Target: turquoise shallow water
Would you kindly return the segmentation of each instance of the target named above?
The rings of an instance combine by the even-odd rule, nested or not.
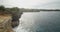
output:
[[[40,11],[42,12],[34,12],[30,13],[29,11],[29,13],[25,13],[25,11],[20,20],[21,21],[19,27],[18,25],[17,29],[14,30],[17,32],[60,32],[60,11],[48,11],[50,12],[44,11]]]

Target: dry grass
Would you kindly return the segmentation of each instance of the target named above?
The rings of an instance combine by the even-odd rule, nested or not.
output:
[[[0,23],[4,22],[4,21],[9,19],[11,16],[10,14],[1,14],[0,12]]]

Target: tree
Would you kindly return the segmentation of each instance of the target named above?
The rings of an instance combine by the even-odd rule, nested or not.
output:
[[[5,11],[5,7],[4,6],[0,6],[0,11]]]

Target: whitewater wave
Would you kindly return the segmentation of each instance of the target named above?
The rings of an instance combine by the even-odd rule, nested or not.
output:
[[[26,29],[24,28],[20,25],[12,30],[16,31],[14,32],[31,32],[30,29]]]

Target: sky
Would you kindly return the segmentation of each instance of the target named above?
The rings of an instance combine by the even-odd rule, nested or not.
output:
[[[41,9],[60,9],[60,0],[0,0],[0,5],[4,5],[6,7],[15,7],[24,8],[28,8]]]

